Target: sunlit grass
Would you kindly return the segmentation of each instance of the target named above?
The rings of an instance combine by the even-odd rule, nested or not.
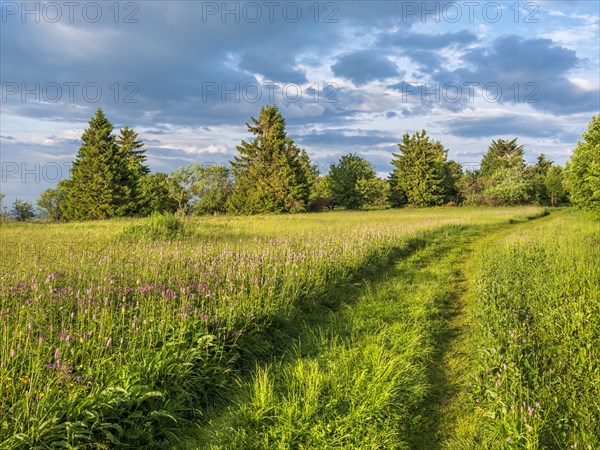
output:
[[[446,225],[493,224],[540,214],[540,208],[498,209],[437,209],[273,216],[200,218],[186,221],[182,239],[126,242],[119,238],[125,230],[145,222],[139,219],[63,224],[1,224],[0,313],[3,325],[0,346],[0,440],[10,447],[93,443],[97,446],[126,442],[147,446],[158,445],[185,421],[201,417],[206,406],[225,403],[234,384],[233,376],[245,355],[261,353],[249,343],[261,342],[260,334],[272,332],[274,320],[291,320],[298,310],[328,300],[322,294],[385,255],[419,233]]]
[[[573,213],[563,213],[506,236],[485,250],[478,260],[474,274],[472,305],[476,322],[474,346],[477,350],[470,380],[472,384],[470,405],[465,405],[465,417],[469,417],[470,430],[462,440],[449,440],[451,448],[577,448],[594,449],[600,447],[598,428],[600,421],[600,259],[600,224]]]

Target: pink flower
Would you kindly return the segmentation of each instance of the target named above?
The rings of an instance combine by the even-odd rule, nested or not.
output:
[[[110,346],[112,342],[112,338],[110,338],[107,340],[106,347]]]

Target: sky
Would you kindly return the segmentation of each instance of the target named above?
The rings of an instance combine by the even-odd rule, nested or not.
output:
[[[245,124],[258,115],[262,105],[276,103],[286,119],[288,134],[300,148],[305,148],[322,173],[343,154],[356,153],[370,161],[382,177],[392,170],[390,160],[404,134],[423,130],[446,147],[449,157],[474,170],[493,139],[517,137],[530,164],[543,152],[556,163],[565,164],[593,115],[600,112],[600,1],[487,2],[483,1],[258,1],[254,2],[138,1],[13,2],[1,0],[0,33],[0,190],[7,206],[17,197],[34,203],[41,192],[69,175],[69,167],[81,143],[81,135],[99,106],[118,130],[125,126],[134,127],[145,146],[151,171],[168,172],[190,163],[228,164],[242,139],[252,139]]]

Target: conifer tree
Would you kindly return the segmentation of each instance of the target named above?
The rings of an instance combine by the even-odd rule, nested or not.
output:
[[[120,130],[120,134],[116,141],[119,151],[118,159],[125,162],[125,167],[123,183],[128,189],[130,195],[126,200],[126,205],[125,214],[129,215],[141,213],[144,203],[140,186],[140,181],[142,177],[150,172],[149,168],[143,164],[146,160],[144,145],[138,138],[138,134],[127,126]]]
[[[112,133],[113,127],[100,108],[89,122],[89,127],[83,132],[82,139],[83,143],[79,150],[71,170],[71,178],[67,184],[68,188],[65,203],[65,218],[72,220],[103,219],[123,215],[127,212],[128,204],[128,199],[131,195],[130,188],[127,184],[127,159],[120,153],[115,137]]]
[[[525,166],[523,145],[519,146],[517,143],[517,138],[510,140],[502,140],[504,139],[493,140],[489,147],[487,152],[482,159],[481,164],[480,175],[484,177],[488,177],[498,170],[504,168],[524,167]]]
[[[450,177],[455,168],[448,167],[447,152],[439,141],[431,141],[424,130],[411,136],[407,133],[404,134],[402,143],[398,144],[400,152],[394,155],[392,163],[395,167],[390,181],[394,183],[391,187],[392,195],[398,198],[405,196],[409,205],[421,207],[439,205],[443,203],[454,190],[453,186],[454,182]]]
[[[273,212],[296,212],[305,210],[310,196],[312,178],[307,155],[304,156],[285,133],[285,121],[276,105],[268,105],[261,108],[258,119],[252,118],[252,125],[246,124],[249,132],[256,136],[252,142],[243,141],[237,148],[239,154],[231,164],[235,180],[234,190],[228,201],[228,209],[234,213],[249,214]]]

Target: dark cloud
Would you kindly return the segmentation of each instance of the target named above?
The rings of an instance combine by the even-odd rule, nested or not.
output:
[[[446,59],[438,53],[434,51],[414,49],[409,51],[404,52],[401,54],[408,57],[412,60],[419,65],[419,71],[426,73],[430,73],[441,69],[443,65],[446,61]]]
[[[307,134],[302,134],[295,139],[299,144],[308,145],[315,147],[340,147],[351,148],[362,147],[366,151],[371,147],[378,146],[382,144],[392,144],[398,141],[396,137],[390,134],[375,130],[347,129],[331,130],[321,131],[313,130]]]
[[[289,52],[277,54],[267,47],[262,49],[249,51],[243,55],[239,64],[240,68],[252,73],[260,74],[268,80],[289,83],[295,83],[300,84],[308,81],[304,72],[294,69],[295,63],[294,58],[290,58]]]
[[[500,88],[501,96],[493,102],[503,103],[528,103],[534,108],[560,115],[581,112],[592,112],[600,110],[600,93],[597,88],[592,92],[584,90],[569,80],[567,76],[570,71],[578,67],[582,62],[577,56],[575,51],[566,48],[548,39],[524,39],[513,35],[501,37],[493,41],[489,47],[478,47],[467,52],[464,57],[465,67],[452,71],[439,71],[434,74],[434,78],[437,82],[446,83],[454,82],[463,85],[467,83],[477,83],[481,87],[490,83],[497,84]],[[496,98],[495,86],[490,97]]]
[[[540,119],[529,116],[504,115],[500,116],[473,118],[457,118],[442,122],[445,128],[447,133],[463,137],[473,138],[490,137],[511,138],[519,136],[543,138],[560,137],[564,132],[563,128],[558,121],[550,121],[546,119]]]
[[[404,73],[399,70],[395,63],[390,60],[386,55],[372,50],[362,50],[339,56],[336,63],[330,67],[335,75],[350,80],[356,85],[362,85],[375,80],[382,80],[393,77],[401,77]]]

